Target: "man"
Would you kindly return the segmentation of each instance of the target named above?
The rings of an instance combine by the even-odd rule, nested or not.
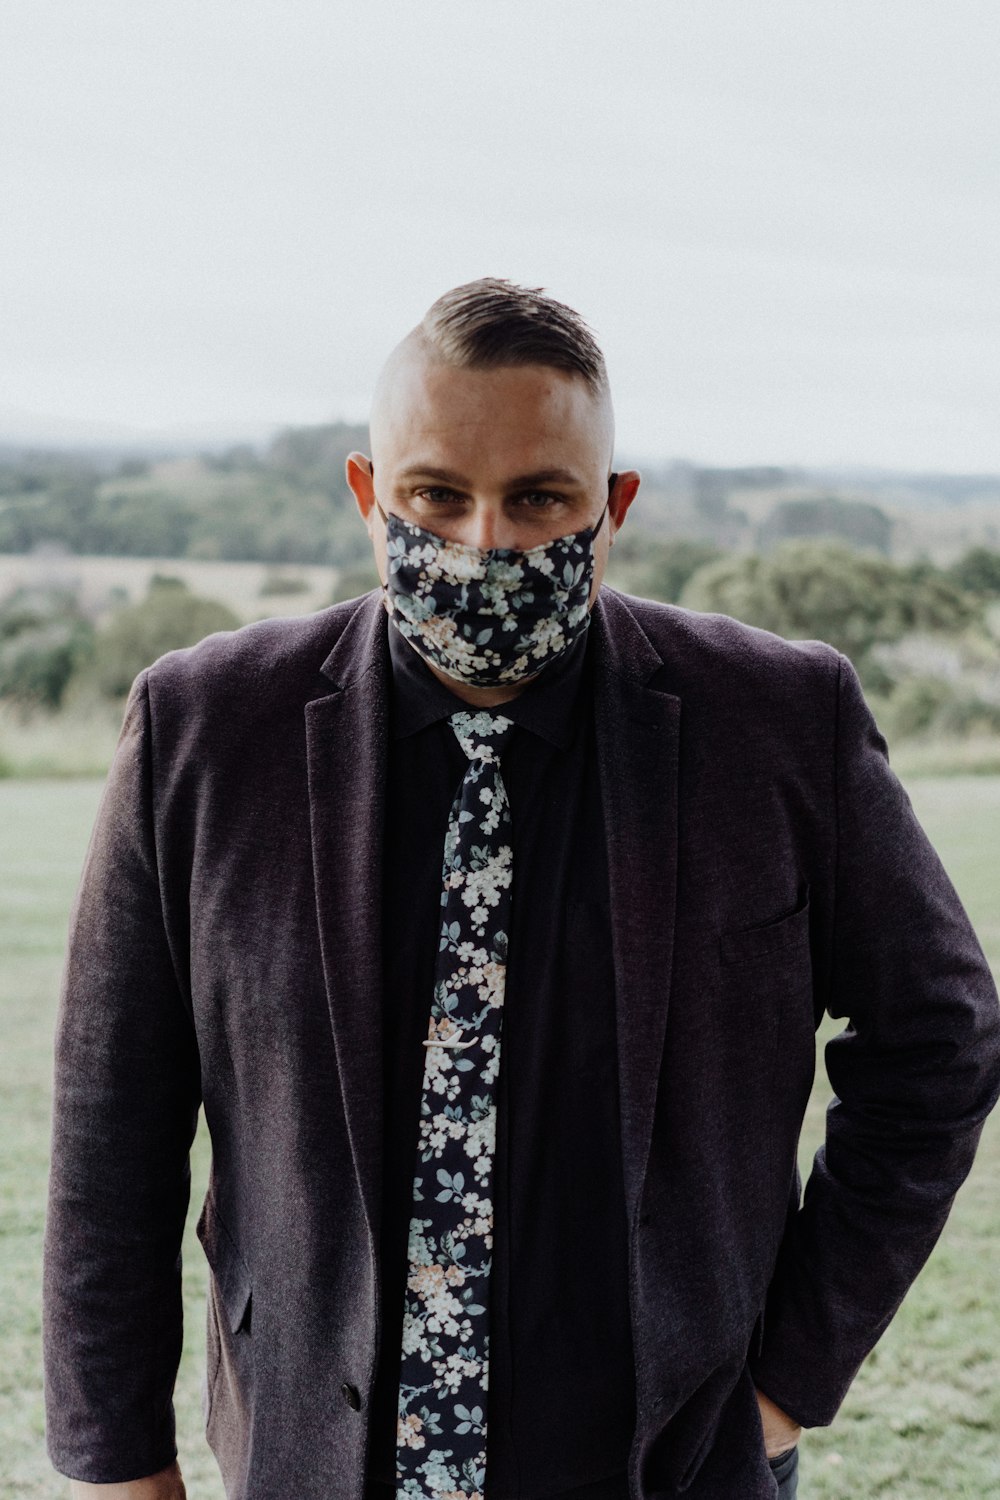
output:
[[[577,314],[539,292],[485,279],[445,294],[391,356],[375,391],[370,455],[350,454],[347,476],[373,544],[383,589],[299,621],[266,621],[163,657],[135,683],[75,908],[59,1024],[45,1295],[48,1448],[77,1495],[176,1500],[185,1493],[176,1463],[171,1398],[181,1339],[179,1247],[189,1192],[188,1152],[202,1100],[213,1146],[211,1186],[197,1227],[210,1264],[206,1427],[230,1496],[256,1500],[376,1500],[389,1494],[506,1500],[755,1500],[794,1493],[799,1429],[828,1422],[936,1241],[1000,1087],[1000,1011],[987,964],[955,893],[894,775],[850,664],[835,651],[602,588],[609,549],[638,491],[638,473],[612,473],[613,417],[601,352]],[[823,1009],[849,1022],[826,1052],[836,1101],[802,1201],[794,1159]]]

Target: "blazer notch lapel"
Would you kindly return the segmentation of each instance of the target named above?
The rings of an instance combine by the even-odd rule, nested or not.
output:
[[[677,878],[678,780],[681,698],[645,684],[665,664],[618,595],[601,621],[598,645],[595,712],[600,783],[606,828],[616,1003],[623,1164],[630,1225],[636,1214],[646,1170],[665,1038],[673,958]]]
[[[320,948],[348,1132],[363,1206],[373,1238],[377,1233],[380,1214],[382,1135],[382,847],[388,729],[388,650],[377,617],[372,630],[355,634],[353,652],[335,647],[339,675],[347,678],[345,686],[305,706],[312,853]]]

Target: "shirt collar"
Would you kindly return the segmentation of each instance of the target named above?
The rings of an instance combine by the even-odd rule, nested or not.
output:
[[[588,642],[592,631],[588,628],[565,654],[547,665],[519,696],[498,706],[495,711],[563,750],[572,743],[579,719]],[[391,659],[393,708],[392,738],[402,739],[458,711],[469,711],[470,706],[445,686],[431,671],[414,647],[402,636],[390,618],[388,622],[388,639]]]

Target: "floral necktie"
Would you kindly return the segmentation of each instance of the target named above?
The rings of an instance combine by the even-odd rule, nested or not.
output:
[[[515,726],[504,715],[482,712],[456,712],[448,720],[470,762],[452,807],[444,846],[441,932],[424,1068],[408,1251],[409,1268],[404,1310],[397,1436],[397,1493],[428,1500],[483,1500],[486,1471],[486,1394],[488,1387],[489,1280],[493,1238],[492,1177],[496,1130],[495,1087],[499,1072],[512,876],[511,818],[500,770],[500,756]]]

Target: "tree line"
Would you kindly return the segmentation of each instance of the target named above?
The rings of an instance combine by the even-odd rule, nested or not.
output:
[[[0,450],[0,553],[28,553],[54,547],[73,554],[323,564],[343,570],[365,564],[367,543],[343,474],[347,452],[368,449],[367,427],[339,422],[286,430],[260,451],[245,445],[223,452],[165,458]],[[781,468],[721,469],[677,463],[661,467],[643,465],[641,502],[630,518],[629,531],[643,528],[661,538],[698,537],[723,547],[766,552],[785,539],[817,540],[828,536],[887,557],[892,554],[895,522],[874,500],[879,490],[838,489],[829,476]],[[941,504],[947,504],[957,481],[936,482]],[[1000,481],[983,480],[984,493],[994,493]],[[754,520],[744,508],[754,496]],[[770,508],[761,516],[760,497]]]
[[[336,423],[283,432],[261,454],[248,447],[161,462],[132,457],[110,461],[88,456],[42,452],[0,455],[0,552],[25,553],[55,545],[72,553],[160,558],[185,558],[349,565],[362,557],[367,543],[343,475],[346,452],[367,445],[366,428]]]

